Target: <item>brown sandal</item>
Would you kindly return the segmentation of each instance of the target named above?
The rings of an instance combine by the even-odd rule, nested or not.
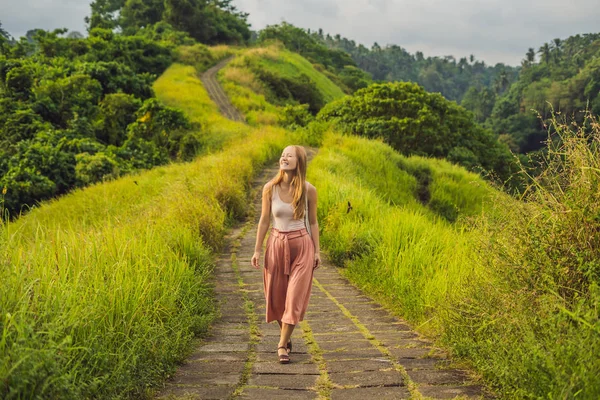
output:
[[[288,364],[290,361],[289,355],[287,353],[287,347],[283,346],[281,346],[277,348],[279,349],[277,350],[282,349],[286,350],[286,354],[278,354],[279,359],[279,363],[284,364]]]

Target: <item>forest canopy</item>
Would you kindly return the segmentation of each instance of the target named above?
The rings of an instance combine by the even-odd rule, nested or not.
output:
[[[185,32],[196,41],[206,44],[216,44],[220,43],[245,44],[250,38],[250,32],[247,20],[248,14],[241,12],[232,4],[232,0],[96,0],[91,3],[91,17],[87,18],[90,29],[98,27],[112,29],[119,28],[124,34],[134,34],[140,29],[149,27],[161,22],[166,22],[179,31]]]
[[[37,29],[30,39],[25,37],[1,48],[0,61],[0,187],[4,193],[1,206],[14,216],[26,207],[86,185],[143,168],[150,168],[195,152],[200,144],[196,137],[180,138],[196,134],[186,130],[191,126],[182,112],[163,105],[155,98],[151,82],[173,62],[172,49],[168,42],[151,39],[141,35],[125,36],[100,28],[93,28],[87,38],[75,38],[63,37],[65,30],[45,31]]]

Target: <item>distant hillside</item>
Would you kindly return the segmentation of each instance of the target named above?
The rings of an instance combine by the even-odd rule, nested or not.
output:
[[[318,40],[308,31],[284,22],[279,25],[271,25],[260,31],[257,39],[259,43],[266,44],[274,40],[283,43],[287,49],[301,55],[313,64],[339,86],[343,88],[346,93],[350,93],[358,89],[366,87],[372,82],[370,74],[358,68],[348,53],[342,50],[329,48]]]
[[[470,88],[487,88],[501,94],[516,78],[518,69],[499,63],[494,66],[487,66],[485,62],[476,60],[475,56],[463,57],[458,60],[452,55],[441,57],[426,57],[421,51],[411,54],[398,45],[387,45],[382,47],[376,42],[370,49],[350,39],[336,35],[325,34],[320,28],[317,32],[308,33],[314,38],[332,49],[342,50],[350,54],[357,66],[371,74],[374,80],[383,81],[408,81],[417,83],[430,92],[439,92],[448,99],[460,102]]]
[[[411,54],[398,45],[379,46],[376,42],[370,49],[350,39],[323,33],[322,29],[313,32],[285,23],[268,27],[258,35],[258,40],[277,39],[284,43],[288,49],[298,52],[311,61],[325,66],[329,75],[334,71],[347,87],[353,86],[354,91],[370,83],[368,77],[352,75],[357,67],[367,72],[375,81],[409,81],[417,83],[430,92],[438,92],[450,100],[454,100],[473,113],[474,120],[493,130],[514,152],[525,153],[542,148],[547,135],[543,124],[532,110],[540,113],[543,120],[548,120],[552,109],[568,116],[587,108],[594,114],[600,114],[600,34],[576,35],[563,40],[557,38],[535,50],[530,47],[520,67],[512,67],[499,63],[494,66],[488,66],[482,61],[477,61],[473,55],[458,60],[450,55],[443,57],[425,57],[421,51]],[[574,116],[580,121],[583,116]],[[344,73],[351,75],[344,79]]]
[[[518,80],[511,85],[510,89],[498,98],[489,114],[485,116],[485,123],[499,135],[503,135],[515,151],[526,152],[541,148],[543,140],[547,139],[547,133],[537,116],[537,112],[546,123],[553,110],[559,112],[564,116],[573,116],[578,122],[583,120],[582,110],[589,109],[594,115],[600,115],[600,33],[571,36],[565,40],[557,39],[543,45],[536,51],[531,47],[523,61]]]

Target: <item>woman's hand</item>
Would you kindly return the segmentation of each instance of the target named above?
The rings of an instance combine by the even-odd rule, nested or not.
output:
[[[251,260],[251,264],[255,269],[259,269],[260,267],[259,260],[260,262],[260,252],[254,252],[254,253]]]
[[[316,269],[320,267],[321,263],[321,258],[320,253],[315,253],[314,260],[314,264],[313,269]]]

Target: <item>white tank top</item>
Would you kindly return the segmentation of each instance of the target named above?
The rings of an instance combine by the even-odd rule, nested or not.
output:
[[[300,219],[298,220],[293,218],[293,207],[292,203],[287,203],[281,200],[278,193],[279,189],[278,186],[274,186],[271,202],[271,208],[272,224],[274,228],[282,232],[294,231],[306,228],[304,219]]]

